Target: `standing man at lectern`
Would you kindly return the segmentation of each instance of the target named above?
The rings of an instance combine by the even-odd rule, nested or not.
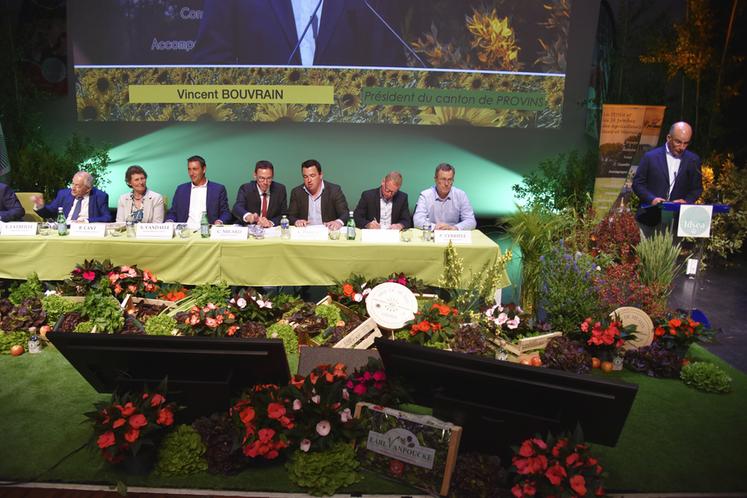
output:
[[[651,207],[639,208],[636,217],[643,237],[649,237],[658,231],[662,231],[668,227],[662,225],[661,206],[655,207],[664,202],[671,202],[679,204],[694,204],[702,193],[701,159],[695,154],[687,150],[692,138],[693,132],[691,126],[685,122],[676,122],[670,126],[665,145],[651,150],[644,155],[633,179],[633,190],[639,198],[642,205],[650,205]]]

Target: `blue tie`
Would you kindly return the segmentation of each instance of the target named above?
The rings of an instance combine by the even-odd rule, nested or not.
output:
[[[82,198],[77,198],[76,197],[75,202],[70,220],[73,221],[77,221],[78,218],[80,214],[82,203]]]

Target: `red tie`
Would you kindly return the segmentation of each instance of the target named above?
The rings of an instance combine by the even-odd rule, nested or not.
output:
[[[266,218],[267,214],[268,201],[267,197],[267,193],[262,193],[262,194],[261,217]]]

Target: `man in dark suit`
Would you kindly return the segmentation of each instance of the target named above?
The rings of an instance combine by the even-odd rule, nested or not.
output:
[[[304,183],[294,188],[291,192],[289,210],[289,222],[299,227],[324,224],[330,230],[337,230],[343,226],[349,218],[348,206],[344,194],[339,186],[333,183],[323,181],[322,167],[318,161],[312,159],[302,162],[301,168]]]
[[[194,55],[195,63],[202,64],[305,65],[404,67],[406,63],[404,49],[398,40],[362,1],[336,0],[324,0],[314,16],[317,0],[205,0]],[[369,0],[371,5],[393,28],[400,25],[399,8],[394,0]],[[309,26],[299,48],[291,55],[307,25]]]
[[[639,209],[636,215],[642,233],[646,238],[665,228],[661,226],[661,208],[654,207],[664,202],[671,202],[681,204],[691,204],[696,202],[702,192],[701,159],[695,154],[686,150],[692,138],[692,129],[688,123],[676,122],[670,128],[665,145],[651,150],[644,155],[633,179],[633,190],[639,198],[642,205],[646,204],[652,206]]]
[[[377,229],[392,229],[399,230],[412,227],[412,222],[409,207],[407,194],[400,190],[402,183],[402,175],[398,172],[394,171],[387,174],[382,180],[380,187],[363,192],[354,213],[356,226],[360,228]]]
[[[287,212],[287,197],[285,185],[273,181],[274,175],[274,167],[270,161],[262,160],[256,163],[254,173],[254,181],[241,185],[237,193],[237,197],[232,212],[235,217],[246,224],[256,224],[264,228],[280,224],[280,217]]]
[[[25,214],[25,211],[18,199],[14,191],[7,185],[3,183],[0,183],[0,221],[4,222],[21,220]]]
[[[32,196],[35,211],[43,218],[55,218],[58,213],[58,208],[61,207],[68,223],[73,222],[111,222],[112,218],[108,203],[108,194],[93,187],[93,178],[88,172],[79,171],[73,176],[71,188],[59,190],[55,198],[51,203],[44,205],[44,200],[42,196]]]
[[[226,188],[221,184],[208,181],[205,175],[206,171],[206,160],[200,156],[196,155],[188,158],[188,172],[191,182],[179,185],[175,192],[171,207],[166,216],[166,221],[173,221],[179,223],[186,223],[191,229],[196,230],[200,228],[202,212],[206,210],[209,223],[216,225],[221,225],[230,221],[232,217],[228,205]]]

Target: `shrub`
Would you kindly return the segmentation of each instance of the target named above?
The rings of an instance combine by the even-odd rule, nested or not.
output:
[[[80,310],[80,303],[77,303],[64,298],[57,294],[51,294],[41,299],[43,309],[47,315],[47,323],[52,326],[55,325],[59,318],[64,314]]]
[[[358,472],[359,464],[352,445],[345,442],[338,442],[328,451],[316,452],[304,452],[296,449],[285,466],[288,472],[289,479],[315,496],[326,496],[334,494],[340,488],[351,485],[362,480],[362,475]]]
[[[673,281],[682,270],[682,266],[677,264],[677,258],[680,252],[680,244],[674,244],[671,232],[667,230],[663,233],[657,233],[653,236],[640,241],[635,250],[639,260],[638,268],[641,283],[653,291],[653,298],[658,308],[666,308]]]
[[[551,339],[548,343],[544,351],[540,354],[543,365],[549,368],[571,372],[579,374],[587,373],[591,370],[592,364],[592,357],[586,350],[583,344],[563,336],[559,336]]]
[[[172,335],[172,331],[177,328],[177,323],[175,319],[167,315],[155,315],[148,319],[145,324],[145,331],[147,335]]]
[[[164,476],[189,475],[207,470],[207,463],[203,457],[206,450],[199,433],[189,425],[179,425],[174,431],[165,436],[160,446],[157,465],[155,470],[159,474]]]
[[[682,368],[680,373],[680,377],[685,384],[705,392],[718,393],[726,393],[731,391],[731,385],[732,379],[727,375],[725,371],[715,364],[704,362],[694,362]]]
[[[28,276],[26,281],[16,286],[10,291],[8,299],[17,306],[27,299],[32,298],[42,298],[44,291],[44,287],[35,272]]]
[[[285,351],[287,355],[294,354],[298,354],[299,350],[299,345],[298,338],[294,329],[287,321],[282,320],[267,328],[266,335],[269,338],[278,338],[282,339]]]

